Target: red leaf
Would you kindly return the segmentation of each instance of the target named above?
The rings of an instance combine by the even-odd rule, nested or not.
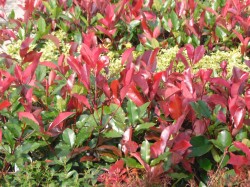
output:
[[[192,44],[188,44],[186,45],[185,46],[189,59],[192,61],[193,61],[194,57],[195,50]]]
[[[201,135],[203,135],[205,132],[207,128],[207,125],[205,120],[196,120],[194,124],[193,123],[194,132],[196,136]]]
[[[82,158],[81,156],[80,162],[90,161],[94,161],[97,159],[95,157],[91,156],[83,156]]]
[[[20,112],[18,113],[19,119],[20,120],[23,118],[27,118],[31,120],[38,125],[39,125],[39,123],[32,113],[28,112]]]
[[[139,147],[137,143],[133,141],[126,141],[122,147],[122,150],[125,154],[132,153],[136,152],[138,148]]]
[[[91,108],[91,107],[88,100],[84,95],[74,94],[73,93],[73,97],[77,98],[78,102],[82,103],[83,104],[89,109]]]
[[[52,69],[56,69],[57,67],[57,65],[52,62],[48,61],[43,61],[45,62],[40,62],[39,65],[42,65],[48,67]]]
[[[132,63],[133,59],[132,51],[134,51],[135,47],[131,47],[133,48],[130,48],[126,50],[125,51],[122,55],[121,63],[123,66],[126,61],[128,65],[129,64]]]
[[[108,171],[111,173],[115,173],[118,169],[120,172],[124,167],[124,161],[121,159],[115,162],[115,163],[111,165]]]
[[[73,57],[71,56],[69,57],[68,57],[67,61],[70,67],[77,73],[78,77],[87,89],[89,90],[90,86],[90,71],[86,64],[81,65],[79,61]]]
[[[140,106],[144,104],[145,102],[146,104],[146,100],[140,93],[134,85],[131,85],[126,95],[127,95],[127,97],[131,99],[137,106]]]
[[[49,126],[48,131],[50,131],[60,124],[60,123],[70,116],[74,114],[74,112],[63,112],[59,114],[56,118]]]
[[[55,47],[59,48],[60,47],[60,43],[59,39],[55,36],[51,34],[47,34],[49,35],[45,35],[41,38],[45,39],[50,40],[57,46]]]
[[[133,131],[132,127],[130,127],[124,132],[123,137],[122,141],[123,140],[124,141],[131,141],[132,139],[132,135]]]
[[[183,154],[188,148],[192,146],[189,141],[186,140],[182,140],[174,144],[174,147],[173,145],[172,151],[177,152],[180,154]]]
[[[151,157],[153,158],[157,158],[160,154],[164,153],[166,146],[171,134],[172,134],[172,132],[173,126],[169,126],[167,127],[162,131],[161,135],[161,139],[153,144],[150,148],[151,153]]]
[[[230,164],[236,166],[241,166],[247,164],[248,161],[246,157],[241,155],[236,155],[231,152],[230,153],[230,158],[228,162],[228,164]]]
[[[234,114],[231,114],[233,118],[234,122],[234,126],[237,130],[238,129],[242,128],[244,119],[245,118],[246,110],[245,108],[238,107],[235,112]]]
[[[233,143],[235,147],[236,147],[242,150],[246,155],[249,161],[250,161],[250,148],[247,147],[244,143],[236,141],[236,142]]]
[[[121,157],[122,155],[121,150],[119,150],[116,146],[108,145],[102,145],[98,147],[97,150],[101,151],[106,150],[108,150],[113,151],[111,152],[118,156]]]
[[[23,58],[23,56],[24,58],[27,53],[29,49],[29,45],[32,43],[33,39],[28,37],[28,38],[25,39],[22,43],[20,48],[20,52],[19,52],[21,57]]]
[[[145,95],[147,95],[149,91],[149,87],[147,81],[147,77],[148,79],[147,75],[146,75],[141,71],[139,72],[133,76],[133,79],[134,81],[137,85],[138,86],[140,87]]]
[[[171,118],[176,120],[177,119],[182,115],[182,101],[180,97],[176,94],[175,94],[170,98],[169,105],[169,110]]]
[[[117,80],[115,80],[111,82],[110,86],[112,93],[115,98],[118,98],[119,86],[119,81]]]
[[[82,146],[84,147],[75,148],[69,155],[70,157],[74,157],[74,156],[86,151],[90,150],[91,148],[88,146]]]
[[[33,62],[24,70],[22,74],[23,78],[23,83],[26,83],[27,84],[31,82],[35,74],[36,69],[38,65],[40,57],[41,57],[42,53],[37,53],[35,57],[34,58]]]
[[[11,104],[8,100],[5,100],[1,102],[0,105],[0,111],[4,109],[5,108],[9,107]]]
[[[219,111],[217,116],[218,120],[224,123],[226,123],[226,115],[221,111]]]
[[[204,46],[202,45],[200,46],[199,46],[195,49],[194,54],[193,60],[193,64],[195,64],[204,56],[205,50]]]

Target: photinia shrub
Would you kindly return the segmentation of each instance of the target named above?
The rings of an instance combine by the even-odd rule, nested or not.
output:
[[[195,73],[192,68],[201,61],[205,54],[218,47],[230,48],[241,42],[242,59],[249,65],[247,57],[249,38],[246,31],[247,24],[244,17],[236,13],[235,8],[248,16],[247,7],[250,2],[230,1],[224,3],[208,2],[204,5],[198,2],[163,1],[164,7],[159,7],[159,0],[145,2],[141,1],[58,1],[25,1],[23,19],[15,20],[10,17],[10,28],[2,27],[0,31],[1,42],[22,40],[18,51],[20,59],[5,53],[1,53],[0,86],[0,154],[1,182],[19,186],[21,181],[16,179],[21,175],[26,176],[27,186],[34,182],[29,175],[35,176],[38,180],[39,185],[45,185],[53,181],[55,185],[78,185],[91,186],[102,184],[107,186],[130,185],[134,177],[139,177],[138,183],[145,186],[162,184],[181,185],[192,183],[196,185],[209,184],[214,181],[214,177],[209,178],[211,171],[219,171],[228,167],[227,176],[242,174],[245,166],[249,165],[249,130],[250,95],[249,73],[234,66],[231,76],[228,75],[226,60],[221,62],[221,70],[217,73],[211,69],[200,69]],[[157,54],[161,47],[176,44],[181,46],[167,68],[157,72]],[[114,76],[109,76],[110,58],[107,52],[116,48],[121,57],[122,70]],[[47,46],[48,39],[59,51],[53,58],[44,60],[42,55],[48,55],[42,49]],[[63,41],[55,34],[61,28],[68,37]],[[131,48],[123,49],[124,41],[131,42]],[[176,71],[175,64],[184,66],[184,71]],[[134,50],[141,51],[136,58],[133,54]],[[37,173],[46,173],[46,177],[38,177]],[[36,23],[36,27],[31,26]]]

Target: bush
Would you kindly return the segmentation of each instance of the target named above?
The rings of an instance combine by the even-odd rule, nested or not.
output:
[[[199,2],[161,1],[157,0],[145,2],[141,1],[89,1],[52,1],[26,2],[24,19],[16,20],[10,15],[8,24],[0,29],[1,43],[10,42],[6,52],[1,53],[0,86],[0,153],[1,183],[7,185],[38,186],[130,186],[205,185],[225,184],[228,178],[233,178],[230,184],[246,183],[242,176],[247,177],[247,169],[250,163],[249,118],[250,87],[248,70],[249,66],[249,39],[247,31],[248,2],[239,2],[237,7],[230,1],[209,1],[204,4]]]

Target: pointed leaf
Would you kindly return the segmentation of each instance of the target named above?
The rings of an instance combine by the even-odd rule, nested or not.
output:
[[[56,118],[49,126],[48,131],[50,131],[57,126],[63,121],[70,116],[74,114],[74,112],[63,112],[59,114]]]
[[[65,143],[66,143],[72,147],[73,147],[75,142],[76,136],[73,130],[72,130],[68,128],[64,130],[62,136],[63,139]]]
[[[146,140],[142,142],[141,149],[140,151],[142,159],[145,161],[147,162],[145,163],[149,163],[150,157],[150,143]]]

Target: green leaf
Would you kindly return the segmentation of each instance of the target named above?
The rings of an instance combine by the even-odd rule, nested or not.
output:
[[[212,164],[209,159],[205,158],[201,158],[203,159],[199,159],[198,162],[201,168],[205,170],[206,171],[208,171],[212,169]]]
[[[227,34],[221,27],[217,26],[216,27],[215,32],[218,37],[224,41],[226,38]]]
[[[44,66],[38,66],[35,73],[36,73],[36,78],[38,82],[40,82],[45,78],[46,74],[46,67]]]
[[[168,157],[171,153],[172,152],[168,151],[166,152],[165,152],[157,157],[157,158],[151,161],[150,166],[153,166],[161,162],[162,161],[168,161],[169,159],[169,157]]]
[[[220,156],[214,147],[213,149],[212,147],[211,151],[213,158],[217,163],[219,162],[221,157]]]
[[[201,117],[210,118],[211,114],[211,113],[207,105],[204,101],[200,100],[196,102],[191,102],[190,104],[195,112],[196,112],[198,118],[203,118]]]
[[[194,157],[201,156],[205,154],[210,151],[213,146],[204,136],[195,136],[194,138],[193,136],[190,142],[192,145],[191,149],[192,151],[189,155],[189,157]]]
[[[221,131],[218,135],[216,140],[211,140],[211,142],[223,152],[224,152],[225,148],[231,145],[232,143],[232,137],[230,132],[226,130],[222,130],[224,131]]]
[[[141,164],[137,162],[134,158],[126,157],[127,158],[122,158],[124,161],[127,167],[136,168],[140,169],[144,168]]]
[[[76,136],[73,130],[72,130],[68,128],[64,130],[62,136],[63,139],[65,143],[71,146],[72,147],[74,146],[75,142]]]
[[[136,126],[135,131],[136,132],[140,131],[141,130],[149,130],[149,128],[154,126],[155,124],[156,123],[147,122],[149,123],[144,123]]]
[[[37,22],[38,30],[41,34],[45,33],[46,31],[46,23],[43,17],[40,16],[40,17]]]
[[[150,157],[150,143],[146,140],[142,142],[141,149],[140,151],[142,159],[148,163],[149,163]]]
[[[150,102],[148,102],[144,104],[139,107],[138,108],[138,112],[139,118],[143,118],[147,111],[147,109],[150,104]]]
[[[66,102],[60,95],[56,95],[55,99],[56,97],[56,106],[57,110],[61,112],[65,111],[66,107]]]
[[[131,21],[129,25],[130,31],[131,31],[136,27],[139,25],[140,25],[140,20],[134,20],[132,21]]]
[[[184,173],[170,173],[168,174],[172,177],[170,178],[178,179],[182,179],[187,178],[190,176]]]
[[[137,107],[131,100],[128,100],[127,107],[128,117],[131,124],[134,125],[134,124],[139,118]]]
[[[76,136],[76,140],[75,142],[77,146],[80,146],[81,145],[91,136],[93,129],[92,127],[83,127],[83,129],[82,127],[80,131]]]
[[[118,132],[114,130],[110,130],[110,131],[103,133],[103,136],[107,138],[119,138],[123,136],[123,133]]]
[[[170,18],[173,26],[173,28],[176,32],[179,28],[180,26],[180,23],[177,15],[173,9],[170,14]]]

